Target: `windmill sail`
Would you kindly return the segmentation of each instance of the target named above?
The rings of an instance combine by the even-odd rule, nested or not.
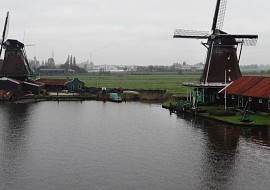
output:
[[[241,43],[245,46],[255,46],[257,44],[258,36],[259,35],[250,35],[234,34],[220,34],[218,37],[223,41],[229,41],[234,40],[236,44],[234,44],[235,45],[239,43]],[[234,45],[232,44],[230,44],[232,45]]]
[[[177,38],[187,38],[202,39],[207,39],[209,36],[209,32],[205,31],[201,31],[189,30],[179,29],[175,29],[174,36],[172,37]]]
[[[227,0],[221,0],[219,6],[218,15],[217,19],[216,26],[215,28],[221,30],[222,30],[224,20],[226,8],[227,2]]]
[[[1,45],[0,52],[0,58],[1,56],[1,55],[5,39],[7,38],[7,35],[8,31],[7,33],[8,29],[9,17],[9,12],[7,12],[7,14],[6,18],[3,32],[2,37]]]

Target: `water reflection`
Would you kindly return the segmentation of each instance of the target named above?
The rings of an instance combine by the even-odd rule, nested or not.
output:
[[[266,128],[264,127],[258,128],[260,127],[238,127],[225,124],[222,124],[218,122],[205,119],[198,117],[197,118],[191,115],[182,113],[178,114],[178,118],[184,119],[192,127],[201,129],[205,136],[205,141],[204,149],[204,153],[202,158],[201,169],[201,189],[229,189],[232,184],[234,184],[235,177],[237,174],[236,167],[236,162],[238,151],[239,142],[240,138],[244,138],[248,140],[251,140],[255,143],[261,144],[269,146],[270,127]]]
[[[227,124],[225,124],[215,121],[213,121],[199,117],[195,117],[189,114],[180,113],[176,115],[180,118],[183,119],[194,127],[198,128],[199,127],[204,131],[208,131],[209,129],[213,129],[209,132],[223,133],[221,132],[224,131],[225,135],[236,135],[238,139],[239,138],[243,138],[247,139],[252,140],[256,143],[264,144],[270,146],[270,126],[268,127],[261,127],[239,126],[235,126]]]
[[[262,179],[267,176],[270,157],[269,150],[269,129],[251,128],[242,128],[226,125],[185,114],[179,115],[174,114],[170,116],[166,115],[167,111],[155,104],[130,103],[120,104],[87,101],[82,103],[72,102],[44,102],[37,104],[18,105],[8,104],[0,105],[0,189],[43,189],[84,189],[91,187],[95,189],[244,189],[251,187],[262,189],[269,186]]]
[[[23,171],[25,160],[25,156],[27,153],[27,145],[28,133],[29,131],[27,127],[28,119],[28,113],[31,108],[31,104],[1,104],[0,117],[1,121],[0,136],[0,170],[0,184],[1,189],[16,189],[20,183],[17,180],[19,176],[23,175]]]

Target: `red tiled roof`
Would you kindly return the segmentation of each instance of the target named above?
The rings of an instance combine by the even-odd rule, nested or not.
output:
[[[270,77],[261,77],[249,76],[245,76],[236,80],[229,85],[227,86],[226,91],[227,94],[231,94],[241,96],[258,97],[263,98],[270,99]],[[224,93],[224,89],[220,92],[223,93]]]
[[[36,81],[40,83],[42,83],[46,85],[60,85],[64,86],[67,81],[68,83],[69,79],[51,79],[41,78],[36,80]]]
[[[25,83],[29,83],[40,86],[44,85],[45,84],[32,79],[28,79]]]
[[[259,81],[261,80],[261,77],[249,77],[245,76],[236,80],[227,87],[227,92],[228,94],[241,95],[251,88],[253,86]]]
[[[270,99],[270,77],[262,77],[262,80],[261,80],[255,85],[242,95],[245,96],[254,97],[258,97],[268,99]]]

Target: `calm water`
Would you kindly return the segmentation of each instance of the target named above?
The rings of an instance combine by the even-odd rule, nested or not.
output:
[[[268,189],[270,184],[270,129],[236,128],[198,119],[185,115],[169,114],[168,110],[162,109],[159,104],[129,103],[117,103],[89,101],[90,102],[45,102],[29,104],[0,104],[0,189],[25,189],[29,190],[44,189],[115,189],[119,190],[126,189],[151,189],[155,190],[164,189],[168,190],[181,189]]]

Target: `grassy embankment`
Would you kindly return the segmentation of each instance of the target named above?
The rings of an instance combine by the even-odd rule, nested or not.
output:
[[[240,111],[235,112],[235,115],[219,114],[211,114],[214,113],[223,113],[224,111],[224,106],[212,105],[203,105],[205,106],[199,105],[198,107],[203,109],[206,112],[199,113],[199,115],[207,118],[217,120],[223,122],[232,124],[236,125],[247,126],[270,126],[270,118],[268,114],[266,113],[249,113],[249,119],[252,121],[247,123],[241,122],[241,121],[243,117],[243,113]],[[166,108],[170,108],[170,102],[172,106],[176,106],[176,102],[174,102],[166,101],[168,102],[164,102],[163,105]]]
[[[247,126],[251,125],[262,126],[270,126],[270,118],[267,114],[263,114],[249,113],[250,118],[251,122],[247,123],[240,122],[243,117],[243,113],[238,111],[237,113],[236,111],[236,115],[230,116],[225,116],[227,115],[221,116],[219,116],[210,114],[210,112],[218,112],[224,110],[224,107],[222,106],[199,106],[204,109],[208,111],[204,113],[201,113],[201,115],[206,117],[216,119],[220,121],[221,121],[238,125],[243,125]]]
[[[84,81],[87,87],[96,87],[119,88],[123,89],[144,90],[167,90],[167,93],[171,94],[186,95],[186,87],[182,86],[182,82],[193,82],[198,81],[200,75],[193,74],[187,75],[189,74],[181,75],[174,73],[131,73],[112,73],[108,75],[100,75],[97,73],[89,73],[83,74],[73,76],[73,75],[67,76],[70,78],[78,77],[80,80]],[[59,78],[68,78],[65,76],[44,76],[42,77]]]

